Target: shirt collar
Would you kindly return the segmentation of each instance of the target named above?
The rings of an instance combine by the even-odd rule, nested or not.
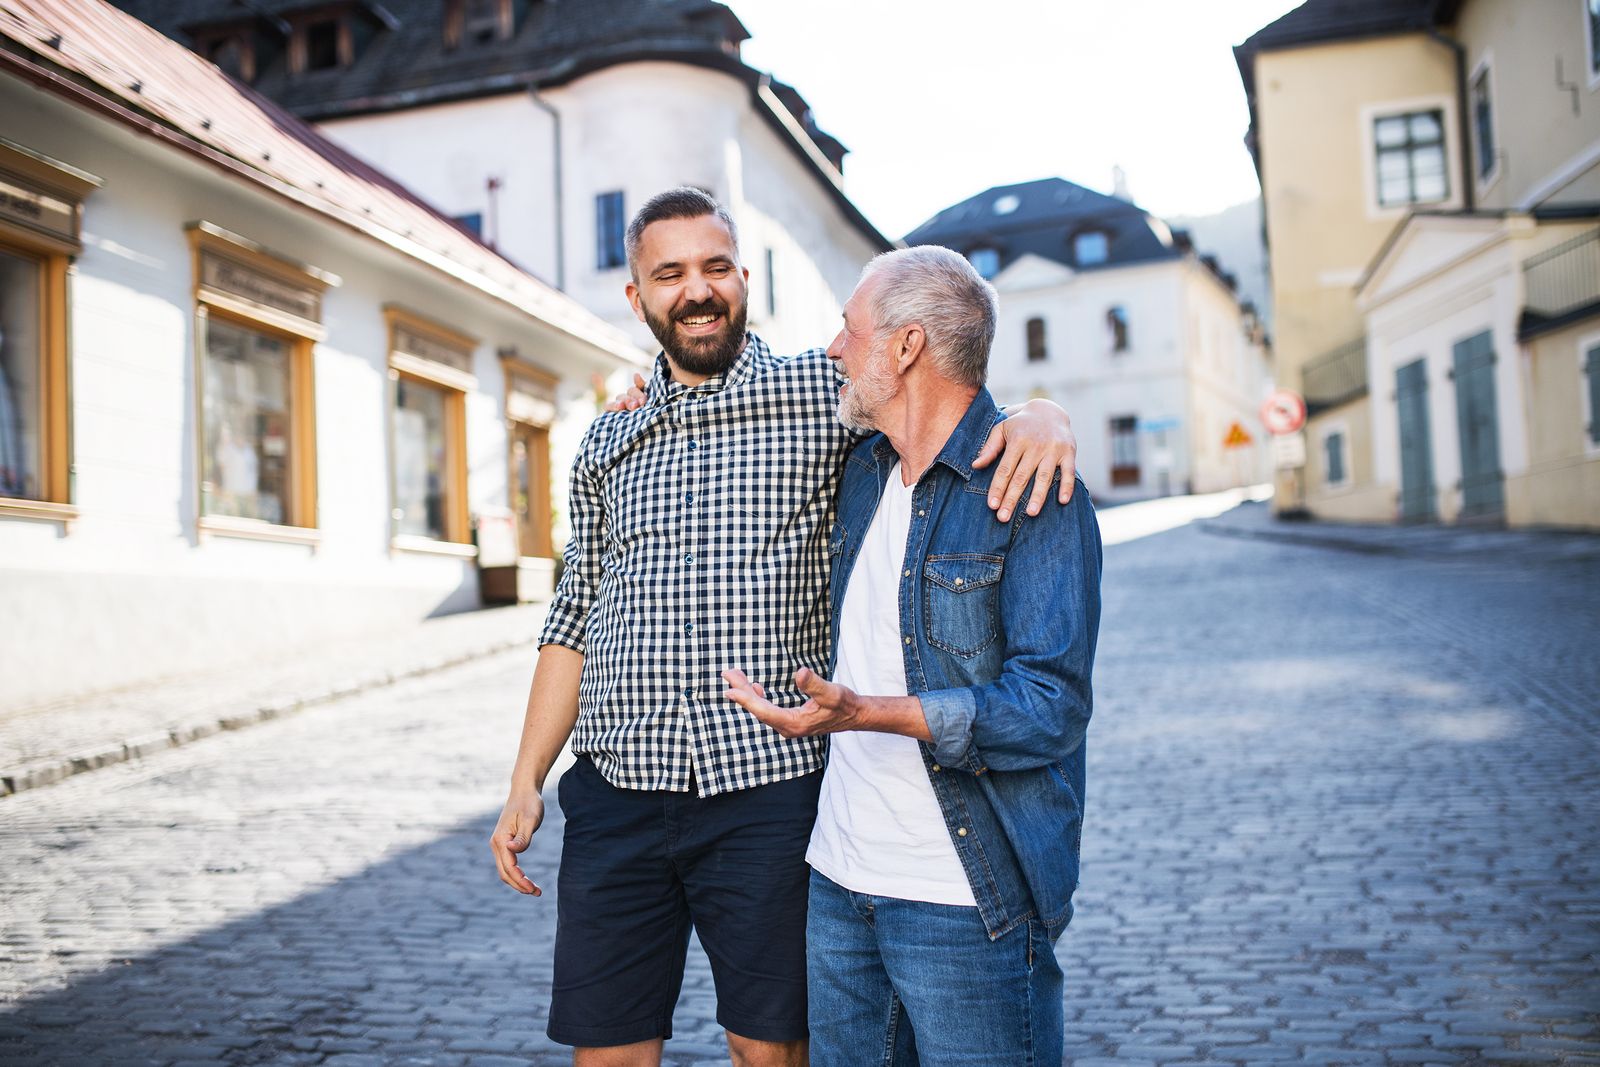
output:
[[[664,352],[658,352],[654,372],[645,389],[647,404],[651,406],[660,405],[686,392],[703,394],[716,392],[741,385],[754,377],[758,365],[767,353],[767,346],[754,334],[747,331],[745,346],[731,367],[722,373],[711,377],[696,386],[687,386],[675,380]]]
[[[962,418],[946,440],[933,462],[943,464],[953,470],[965,481],[971,481],[974,463],[995,424],[1004,418],[986,387],[980,387]],[[878,440],[873,446],[874,459],[880,464],[892,465],[898,456],[886,435],[880,434]]]

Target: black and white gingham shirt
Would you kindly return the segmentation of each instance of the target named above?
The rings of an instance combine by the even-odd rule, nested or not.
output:
[[[753,334],[729,371],[692,388],[675,383],[662,356],[638,410],[602,414],[586,433],[572,471],[571,538],[564,552],[565,568],[540,639],[585,653],[573,750],[588,755],[608,780],[619,788],[686,791],[708,796],[793,778],[821,767],[822,738],[787,740],[723,697],[722,669],[741,668],[781,706],[804,703],[791,678],[798,666],[825,669],[828,643],[827,540],[842,463],[855,439],[835,418],[840,379],[822,349],[780,360]]]

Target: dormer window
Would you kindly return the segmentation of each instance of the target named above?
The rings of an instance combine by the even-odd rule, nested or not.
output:
[[[1103,231],[1087,231],[1076,235],[1073,241],[1073,258],[1078,267],[1092,266],[1106,262],[1108,257],[1108,237]]]
[[[349,65],[353,60],[355,46],[348,14],[336,8],[331,11],[324,9],[293,21],[288,51],[288,68],[291,75],[342,68]]]
[[[967,257],[975,270],[985,279],[991,279],[1000,271],[1000,253],[995,248],[983,247],[974,249],[968,252]]]
[[[231,34],[208,43],[204,51],[207,58],[225,73],[237,80],[248,82],[255,78],[255,62],[254,51],[244,34]]]
[[[336,68],[341,65],[341,20],[333,17],[309,23],[304,29],[305,49],[305,70],[323,70]]]
[[[445,0],[444,42],[447,49],[485,45],[510,39],[514,35],[518,13],[526,4],[526,0]]]

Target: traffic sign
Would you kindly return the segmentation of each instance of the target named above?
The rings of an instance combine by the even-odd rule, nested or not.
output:
[[[1274,391],[1263,404],[1260,410],[1261,419],[1268,431],[1275,435],[1283,435],[1297,432],[1305,425],[1307,411],[1304,400],[1295,392],[1281,388]]]
[[[1305,467],[1307,454],[1304,434],[1296,432],[1294,433],[1275,436],[1272,442],[1272,448],[1275,468],[1279,470],[1289,470]]]
[[[1253,443],[1253,439],[1239,421],[1234,421],[1224,439],[1223,448],[1233,448],[1247,446]]]

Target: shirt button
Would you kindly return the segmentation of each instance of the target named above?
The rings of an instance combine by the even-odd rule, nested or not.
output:
[[[686,687],[681,690],[682,696],[686,701],[692,697],[692,688]]]
[[[688,443],[689,450],[693,450],[697,449],[698,445],[696,441],[691,439]]]
[[[694,501],[694,492],[685,492],[683,497],[685,504],[692,504]]]
[[[964,827],[960,827],[957,831],[958,836],[963,837],[968,836],[968,830]]]
[[[687,564],[692,565],[694,561],[694,557],[692,553],[687,553],[684,557],[684,563]]]
[[[694,624],[692,622],[684,624],[684,632],[687,634],[692,634],[694,631]]]
[[[925,509],[919,509],[917,513],[919,517],[925,517],[926,513]]]
[[[911,576],[911,570],[906,568],[903,572],[903,576]]]
[[[958,587],[962,586],[964,583],[964,579],[957,577],[954,581],[954,585]]]
[[[908,646],[912,644],[912,637],[908,635],[904,637],[904,643]]]
[[[933,772],[940,772],[943,768],[937,764],[933,764],[931,768]]]

